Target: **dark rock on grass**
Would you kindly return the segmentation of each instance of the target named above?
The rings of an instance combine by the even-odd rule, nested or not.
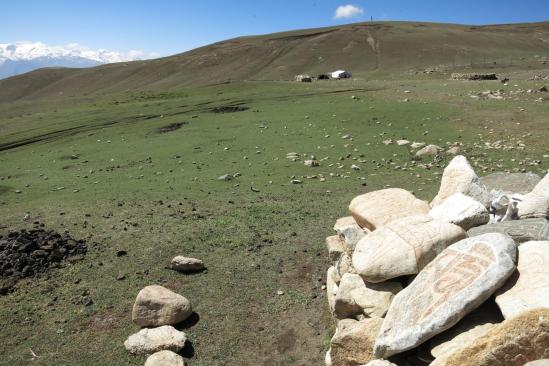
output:
[[[12,290],[18,280],[22,278],[34,276],[48,271],[49,269],[58,267],[60,262],[65,260],[73,262],[82,259],[87,250],[87,243],[83,240],[75,240],[67,234],[61,234],[52,230],[34,229],[29,231],[25,230],[11,232],[6,235],[0,235],[0,294],[4,294]]]

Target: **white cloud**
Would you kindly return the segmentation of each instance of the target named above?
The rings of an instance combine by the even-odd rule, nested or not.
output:
[[[348,4],[346,5],[342,5],[337,8],[335,12],[334,17],[336,19],[343,19],[355,17],[364,13],[364,10],[359,7],[358,7],[354,5]]]
[[[138,50],[132,50],[125,52],[121,52],[102,49],[93,50],[88,47],[75,43],[58,46],[52,46],[39,42],[20,42],[0,44],[0,61],[8,60],[30,60],[41,57],[64,58],[83,58],[101,63],[122,62],[160,57],[159,53],[148,53]]]

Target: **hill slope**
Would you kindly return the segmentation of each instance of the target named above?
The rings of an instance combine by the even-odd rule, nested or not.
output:
[[[446,24],[395,22],[376,22],[288,32],[232,39],[168,57],[153,60],[111,64],[85,69],[43,69],[0,81],[0,102],[9,102],[23,98],[32,99],[149,89],[163,89],[183,85],[200,85],[224,82],[230,80],[276,80],[291,79],[294,74],[327,72],[337,68],[349,69],[359,76],[375,71],[400,71],[438,65],[464,65],[474,62],[490,62],[509,63],[522,57],[549,56],[549,22],[524,24],[481,26],[469,26]]]

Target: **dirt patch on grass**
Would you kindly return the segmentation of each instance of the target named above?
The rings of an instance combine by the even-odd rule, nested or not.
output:
[[[125,326],[128,321],[129,317],[127,313],[118,312],[120,313],[103,314],[94,316],[82,324],[86,329],[90,329],[97,332],[106,332],[116,328]]]
[[[237,105],[235,106],[224,106],[216,107],[211,109],[211,112],[216,113],[232,113],[244,111],[248,110],[251,108],[244,106]]]
[[[166,133],[174,131],[179,129],[184,125],[188,124],[188,122],[174,122],[176,123],[171,123],[165,126],[156,129],[156,132],[161,133]]]

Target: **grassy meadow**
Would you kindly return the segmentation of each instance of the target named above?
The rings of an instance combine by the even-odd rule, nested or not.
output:
[[[142,365],[145,357],[128,355],[122,342],[139,328],[131,323],[131,308],[137,292],[146,285],[161,284],[191,299],[197,316],[182,326],[192,343],[184,350],[190,365],[321,365],[334,329],[323,288],[328,260],[324,242],[336,218],[347,215],[347,205],[355,195],[386,187],[402,187],[429,201],[436,193],[443,168],[452,156],[417,159],[408,147],[382,141],[404,139],[446,147],[458,141],[480,176],[495,171],[531,171],[542,175],[549,167],[549,128],[547,100],[547,94],[521,93],[504,100],[470,98],[470,94],[490,90],[539,89],[543,81],[513,80],[505,87],[498,81],[474,82],[452,81],[436,76],[407,77],[401,79],[332,81],[308,83],[280,82],[243,82],[191,88],[174,88],[164,92],[133,92],[50,101],[0,103],[0,234],[31,227],[35,221],[88,242],[89,250],[83,260],[53,270],[46,275],[20,281],[15,291],[0,298],[0,365]],[[165,268],[175,254],[203,258],[209,270],[200,274],[184,275]],[[290,151],[320,159],[320,167],[308,167],[285,158]],[[215,107],[238,106],[250,109],[232,113],[213,113]],[[181,127],[166,133],[157,129],[177,123]],[[237,175],[230,181],[217,180],[223,174]],[[94,303],[86,306],[81,298],[88,295]]]

